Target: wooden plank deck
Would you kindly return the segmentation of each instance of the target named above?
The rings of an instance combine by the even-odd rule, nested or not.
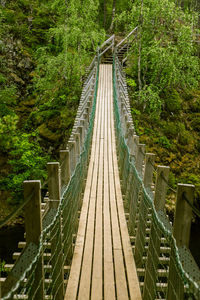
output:
[[[100,65],[98,93],[91,154],[84,196],[74,254],[70,274],[66,291],[65,300],[73,300],[77,299],[81,300],[116,299],[122,300],[129,299],[141,299],[139,284],[138,280],[127,228],[123,206],[117,162],[113,113],[112,65]]]

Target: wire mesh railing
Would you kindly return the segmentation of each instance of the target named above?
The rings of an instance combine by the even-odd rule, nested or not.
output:
[[[185,201],[183,195],[187,195],[188,199],[191,200],[193,196],[194,186],[178,184],[176,213],[175,220],[173,227],[169,221],[164,209],[167,186],[169,167],[158,166],[156,182],[154,189],[152,180],[153,176],[155,158],[153,154],[145,154],[145,145],[139,144],[139,139],[135,134],[132,118],[131,119],[130,107],[125,79],[120,61],[115,54],[113,64],[114,111],[117,142],[118,158],[125,208],[128,214],[128,226],[139,279],[143,297],[143,299],[169,299],[167,300],[175,299],[179,300],[184,299],[200,299],[200,272],[188,248],[189,233],[190,229],[192,214],[192,210]]]

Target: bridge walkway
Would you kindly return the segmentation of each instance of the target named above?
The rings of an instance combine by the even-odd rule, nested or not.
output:
[[[79,224],[79,226],[73,258],[70,275],[65,296],[65,300],[69,300],[78,299],[83,300],[92,299],[96,300],[101,299],[141,299],[139,284],[134,261],[123,207],[123,203],[117,161],[114,124],[113,111],[112,65],[106,64],[101,64],[100,66],[96,113],[94,126],[92,146],[87,178]]]

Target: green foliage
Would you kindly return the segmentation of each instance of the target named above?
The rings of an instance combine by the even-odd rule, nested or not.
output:
[[[195,130],[199,132],[200,132],[200,113],[196,113],[198,114],[194,114],[191,122],[191,127],[192,125],[193,130]]]
[[[180,130],[180,133],[178,138],[178,142],[182,145],[189,145],[190,143],[191,141],[192,143],[192,138],[191,133],[187,130],[185,128],[184,124],[182,124],[183,126],[182,125],[182,130]]]
[[[170,112],[177,113],[181,110],[183,101],[180,96],[178,92],[174,89],[172,90],[167,90],[164,96],[164,100],[165,110],[169,111]]]
[[[110,27],[112,20],[113,1],[114,0],[99,0],[99,16],[98,21],[101,27],[104,27],[105,30],[108,30]],[[126,11],[129,6],[129,1],[120,0],[116,0],[118,1],[115,1],[115,10],[116,14],[120,14],[124,11]],[[124,27],[123,28],[123,24],[121,24],[120,30],[123,31]]]
[[[160,138],[159,136],[158,142],[161,146],[168,149],[171,148],[171,144],[167,137],[165,136],[161,136]]]
[[[34,137],[32,133],[32,135],[25,133],[17,137],[10,153],[10,158],[9,163],[12,167],[13,174],[9,175],[8,178],[7,186],[9,190],[12,190],[12,195],[15,196],[15,201],[20,201],[22,194],[22,184],[24,180],[29,180],[34,178],[36,180],[41,180],[46,178],[46,173],[45,169],[48,158],[42,154],[42,150],[38,144],[39,143],[32,141],[31,143],[30,139]]]
[[[46,164],[49,159],[47,155],[43,154],[42,150],[38,143],[36,134],[32,134],[22,133],[16,130],[17,117],[6,116],[0,122],[0,130],[2,134],[0,143],[1,147],[1,151],[9,151],[9,156],[10,158],[8,162],[10,164],[12,172],[7,177],[0,180],[0,188],[3,190],[7,190],[11,192],[12,197],[11,201],[15,203],[19,202],[23,199],[22,192],[22,185],[24,180],[36,179],[41,180],[46,178],[46,172],[45,170]]]
[[[6,262],[3,260],[2,262],[1,260],[0,258],[0,276],[2,272],[7,272],[8,271],[6,267],[5,268]]]
[[[141,114],[140,110],[133,108],[131,108],[131,111],[133,115],[141,115]]]
[[[173,92],[178,89],[187,89],[197,87],[199,76],[199,60],[197,56],[197,50],[195,40],[195,34],[198,32],[197,27],[197,15],[193,12],[184,11],[180,8],[175,6],[174,1],[164,0],[144,0],[142,8],[140,0],[130,1],[130,10],[122,13],[118,19],[118,24],[127,23],[127,32],[139,25],[137,40],[135,40],[130,54],[129,67],[132,71],[131,75],[135,81],[140,77],[142,85],[142,89],[135,94],[137,101],[142,105],[144,110],[151,112],[155,111],[157,115],[161,109],[164,102],[163,97],[163,92],[168,93],[172,92],[172,96],[165,104],[170,111],[179,111],[181,103],[180,98]],[[141,59],[141,74],[139,76],[136,59]]]
[[[82,1],[70,0],[67,5],[60,5],[65,1],[52,1],[50,6],[52,10],[58,9],[57,13],[61,15],[58,18],[58,23],[53,26],[46,31],[46,45],[38,48],[36,52],[36,58],[37,62],[36,73],[33,79],[35,96],[37,105],[37,110],[32,113],[27,123],[27,127],[32,126],[32,122],[39,127],[39,132],[44,136],[48,136],[54,139],[57,137],[49,132],[53,130],[50,121],[59,110],[61,116],[59,128],[66,137],[64,131],[69,130],[73,123],[74,113],[76,111],[82,88],[82,79],[85,73],[85,69],[91,61],[91,57],[94,55],[98,44],[102,42],[105,37],[105,33],[99,26],[97,22],[98,12],[98,0],[86,1],[82,5]],[[70,120],[65,120],[66,113],[64,112],[66,108],[72,112],[67,115],[71,115]],[[45,127],[41,122],[47,121]],[[43,114],[44,116],[43,120],[39,117]]]
[[[169,176],[168,183],[170,187],[173,187],[171,188],[176,189],[177,185],[177,180],[175,176],[171,171],[169,174]]]
[[[161,100],[159,96],[159,91],[157,87],[152,85],[146,85],[141,91],[137,92],[134,93],[134,94],[139,100],[139,105],[141,105],[142,103],[143,108],[146,112],[151,113],[151,114],[153,118],[157,118],[161,109],[161,104],[162,104]]]
[[[16,89],[15,85],[11,85],[8,87],[5,85],[0,91],[0,117],[5,116],[8,114],[12,114],[12,108],[16,103]]]
[[[177,137],[179,132],[179,125],[178,123],[174,123],[174,122],[169,121],[167,122],[163,122],[163,131],[165,135],[169,138],[173,139]]]
[[[62,0],[12,0],[7,2],[1,7],[0,14],[0,61],[1,65],[0,82],[1,86],[0,93],[0,155],[6,157],[3,161],[3,169],[0,175],[0,188],[11,192],[12,202],[19,202],[22,198],[22,181],[29,179],[43,179],[46,175],[46,163],[49,158],[47,152],[51,153],[53,148],[54,156],[59,146],[68,139],[72,127],[79,101],[86,67],[89,65],[98,45],[105,39],[105,31],[98,25],[99,7],[99,0],[73,0],[66,1]],[[33,132],[38,132],[37,136]]]
[[[131,88],[135,88],[137,85],[134,79],[130,78],[126,78],[128,79],[126,80],[129,87],[130,86]]]
[[[16,141],[16,126],[18,119],[16,115],[7,115],[2,118],[0,118],[0,148],[1,152],[6,152],[11,149],[13,145]]]

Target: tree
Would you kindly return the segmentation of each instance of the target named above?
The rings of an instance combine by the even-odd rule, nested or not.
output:
[[[113,0],[112,15],[112,19],[111,24],[109,30],[111,32],[112,32],[114,24],[115,15],[116,7],[116,0]]]
[[[143,0],[143,2],[136,0],[131,6],[131,10],[126,12],[126,19],[124,14],[118,18],[122,22],[126,22],[127,26],[127,31],[131,30],[139,24],[139,32],[138,37],[134,43],[130,53],[128,73],[135,79],[138,77],[137,81],[138,85],[135,95],[138,102],[144,109],[157,115],[164,103],[161,96],[167,91],[175,89],[182,89],[196,87],[199,79],[199,61],[197,55],[196,45],[194,41],[196,37],[197,27],[197,15],[194,13],[185,12],[171,1],[165,0],[156,1],[152,0]],[[141,10],[142,12],[142,23],[141,20]]]

